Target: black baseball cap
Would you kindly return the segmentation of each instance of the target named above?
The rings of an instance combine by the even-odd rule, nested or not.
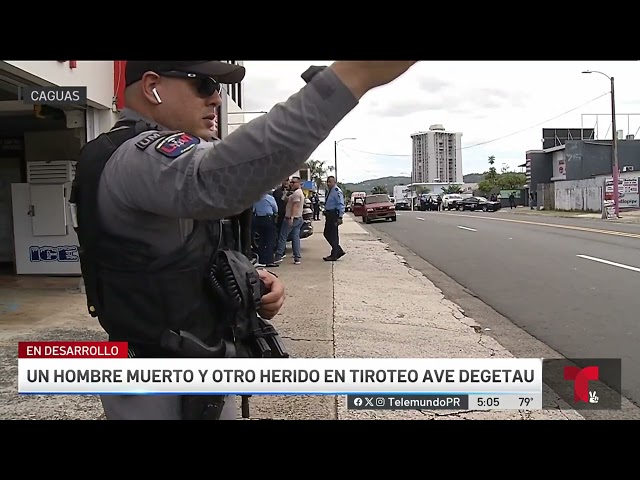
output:
[[[226,84],[233,84],[240,83],[243,79],[245,75],[245,68],[239,65],[218,61],[126,61],[125,75],[126,87],[142,79],[143,75],[147,72],[151,71],[160,74],[164,72],[176,71],[184,73],[190,73],[199,75],[208,76],[221,83]]]

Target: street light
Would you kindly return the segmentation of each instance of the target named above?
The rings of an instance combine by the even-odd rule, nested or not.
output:
[[[337,147],[338,143],[339,143],[346,140],[356,140],[356,138],[350,137],[348,138],[344,138],[334,142],[334,169],[336,182],[336,184],[338,180],[337,173],[337,167],[338,169],[337,162]]]
[[[616,125],[615,102],[614,77],[611,77],[604,73],[599,71],[593,71],[587,70],[582,72],[584,74],[598,73],[604,76],[610,80],[611,88],[611,106],[613,138],[612,143],[612,158],[613,168],[612,166],[614,210],[616,218],[619,218],[619,178],[618,155],[618,142]]]

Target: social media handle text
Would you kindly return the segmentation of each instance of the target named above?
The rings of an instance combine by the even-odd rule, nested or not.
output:
[[[468,409],[469,403],[469,395],[381,395],[347,395],[347,405],[348,409],[362,410],[414,410],[418,409],[435,410],[464,410]]]

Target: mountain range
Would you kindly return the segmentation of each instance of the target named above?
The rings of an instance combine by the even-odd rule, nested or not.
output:
[[[361,191],[366,192],[370,192],[377,186],[385,187],[388,192],[392,192],[395,185],[405,185],[411,183],[411,178],[406,176],[389,176],[380,178],[367,180],[356,183],[345,183],[344,188],[354,192]],[[476,173],[473,173],[462,176],[465,183],[478,183],[484,178],[484,174]]]

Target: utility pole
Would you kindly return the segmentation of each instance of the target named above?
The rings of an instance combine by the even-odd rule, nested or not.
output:
[[[585,74],[597,73],[604,76],[610,80],[611,107],[613,136],[612,139],[612,174],[613,192],[614,210],[616,218],[619,218],[619,177],[618,154],[618,143],[616,123],[615,102],[615,98],[614,77],[611,77],[604,73],[599,71],[592,71],[589,70],[581,72]]]
[[[612,144],[612,153],[613,173],[612,177],[613,183],[614,209],[616,217],[619,218],[619,176],[618,153],[618,139],[616,125],[615,100],[614,85],[614,77],[611,77],[611,98],[612,120],[613,137]]]

